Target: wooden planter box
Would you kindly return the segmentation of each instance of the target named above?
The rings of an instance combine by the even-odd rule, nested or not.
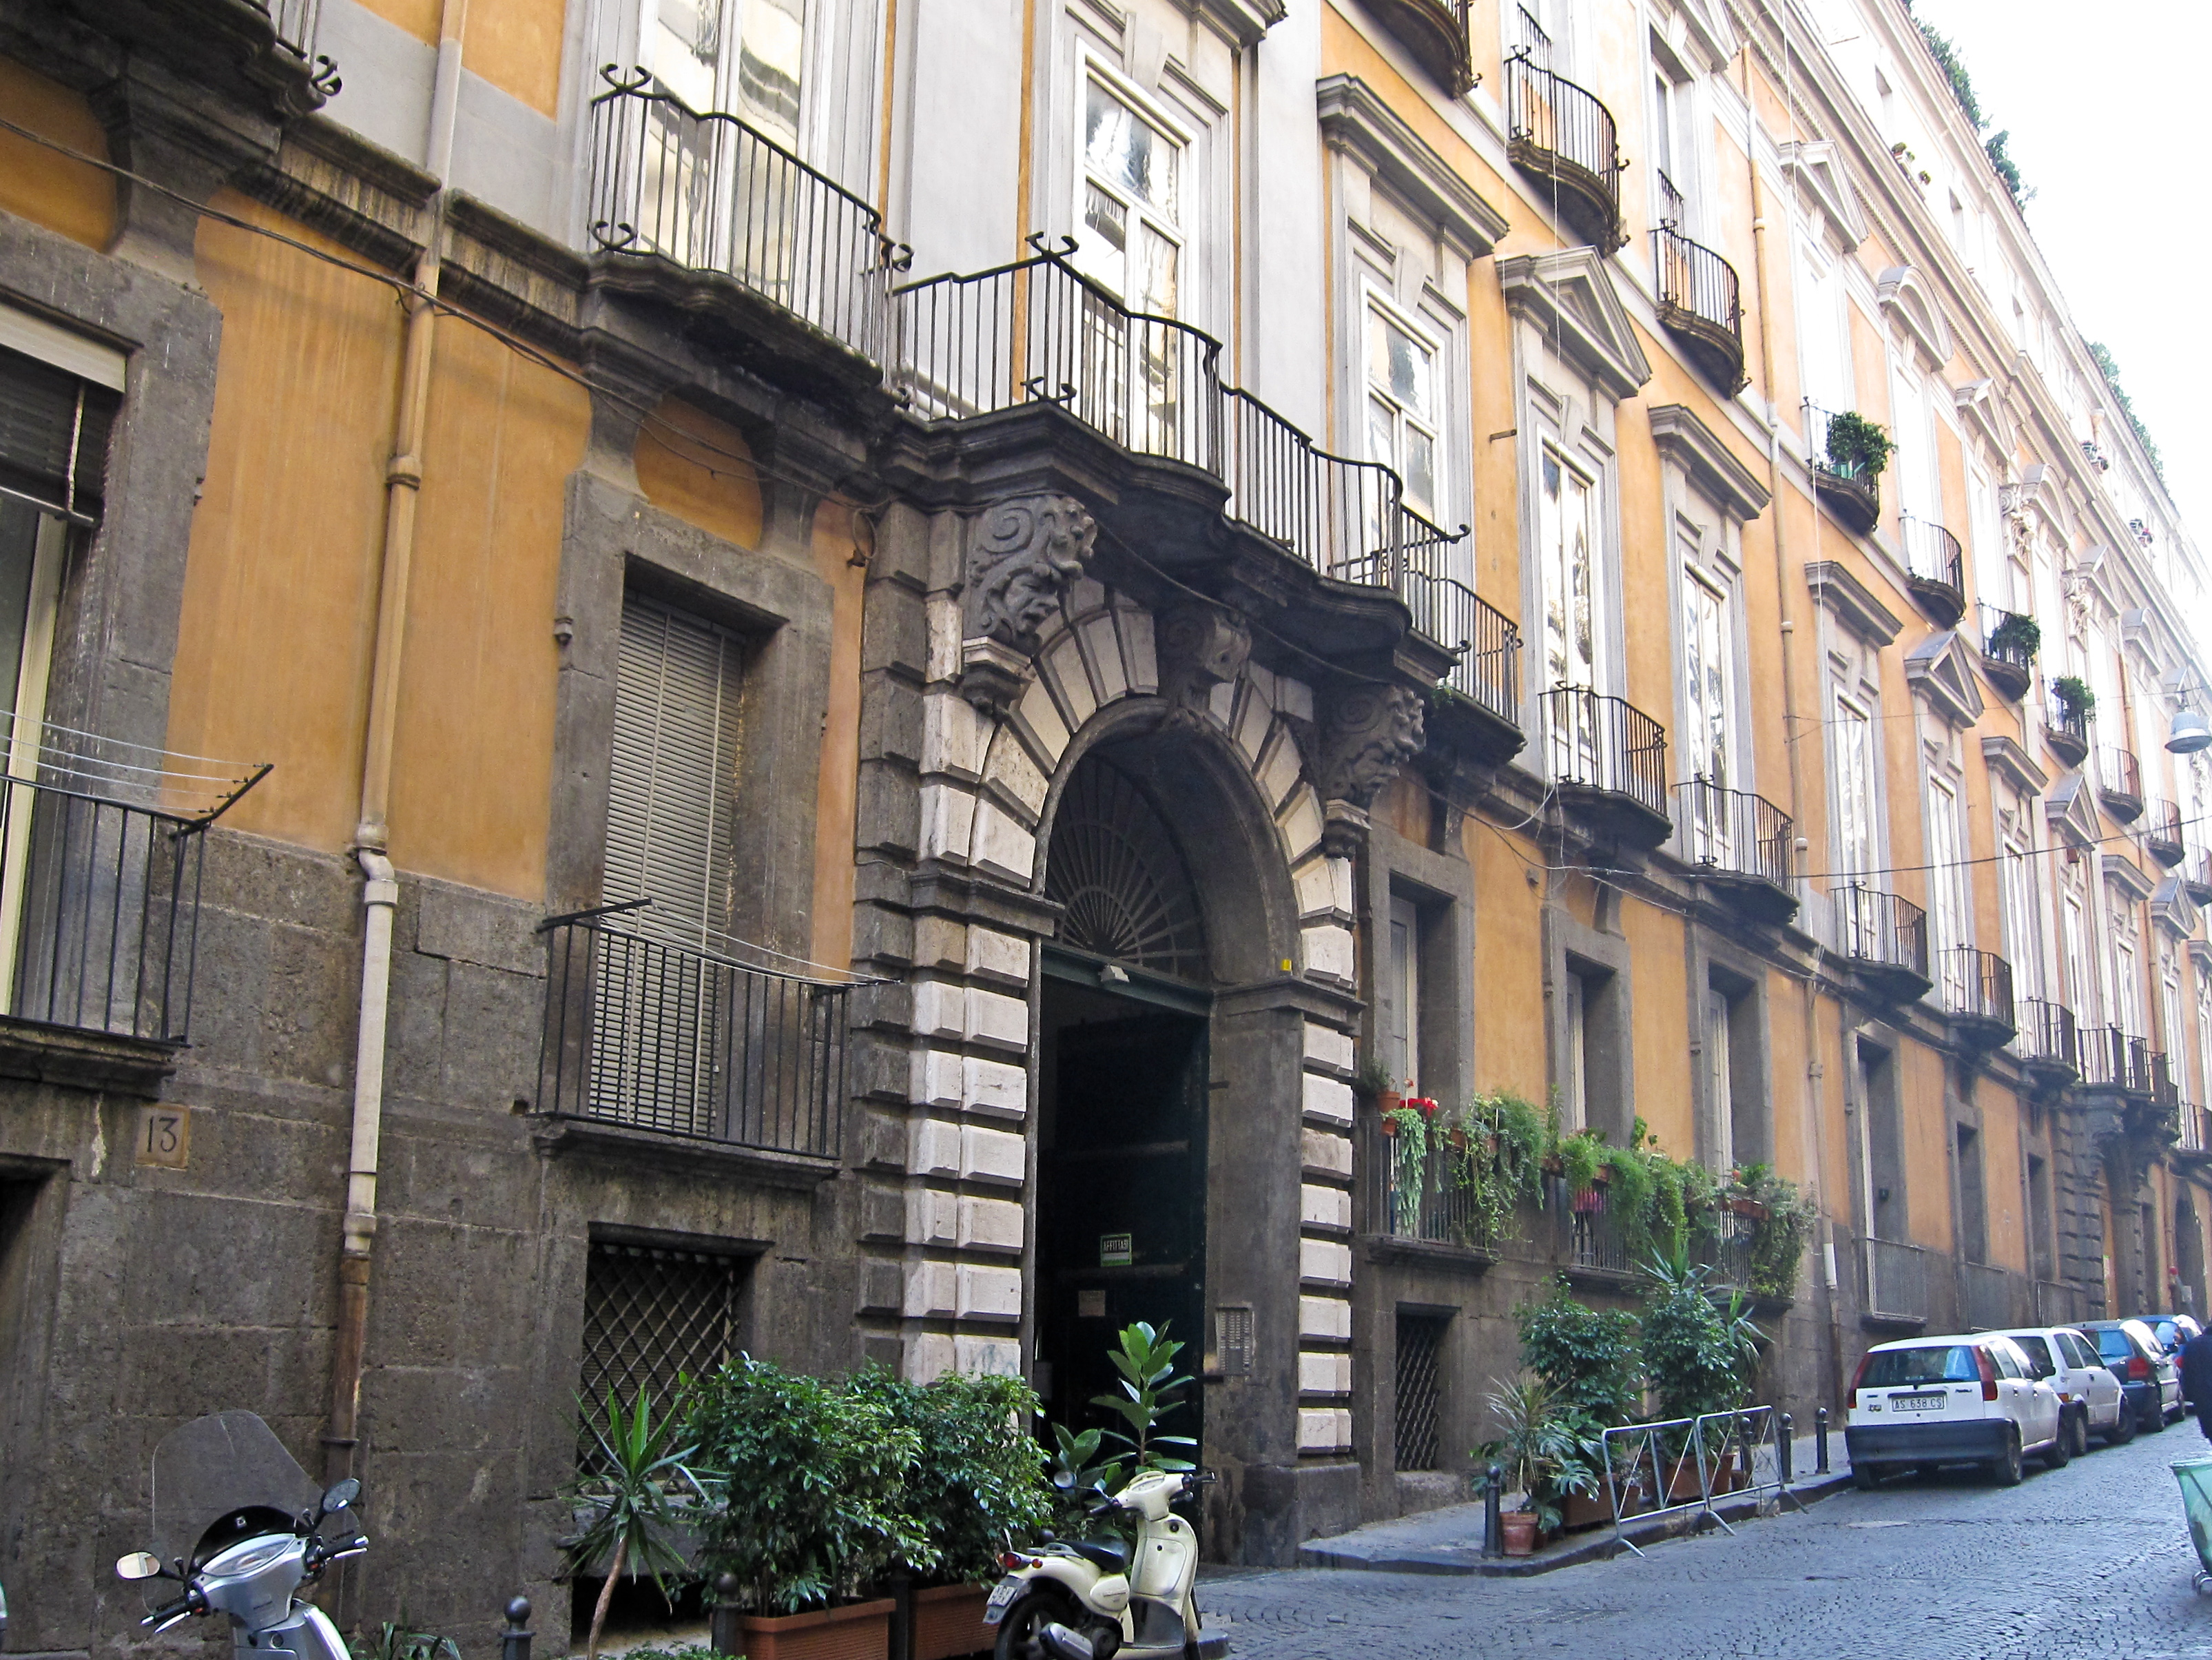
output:
[[[954,1584],[916,1590],[912,1596],[913,1660],[948,1660],[991,1651],[995,1645],[996,1629],[983,1623],[983,1614],[992,1587],[987,1584]]]
[[[890,1624],[894,1601],[887,1598],[781,1616],[742,1615],[738,1621],[745,1660],[889,1660]]]

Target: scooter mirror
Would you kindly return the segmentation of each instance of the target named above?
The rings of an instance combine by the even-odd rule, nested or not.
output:
[[[163,1566],[159,1559],[149,1552],[141,1551],[126,1554],[117,1560],[116,1571],[119,1578],[127,1581],[137,1581],[157,1578],[163,1573]]]
[[[362,1486],[357,1479],[347,1478],[335,1484],[325,1492],[321,1499],[321,1511],[325,1517],[348,1508],[359,1496]]]

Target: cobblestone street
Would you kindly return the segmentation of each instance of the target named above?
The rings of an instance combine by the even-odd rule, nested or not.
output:
[[[2162,1433],[2094,1453],[2057,1473],[2035,1469],[2018,1489],[1996,1489],[1965,1470],[1828,1497],[1807,1511],[1740,1524],[1736,1538],[1718,1533],[1656,1545],[1643,1560],[1629,1555],[1522,1580],[1330,1571],[1229,1571],[1200,1585],[1206,1612],[1230,1618],[1232,1652],[1244,1660],[1377,1655],[1545,1655],[1563,1650],[1605,1660],[1785,1656],[1793,1660],[1984,1660],[2124,1654],[2135,1660],[2212,1655],[2212,1594],[2199,1600],[2189,1584],[2195,1563],[2169,1462],[2205,1453],[2204,1441],[2187,1420]]]

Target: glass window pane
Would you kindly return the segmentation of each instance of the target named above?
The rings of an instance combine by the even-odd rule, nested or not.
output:
[[[1407,496],[1411,505],[1425,514],[1432,514],[1435,495],[1434,440],[1428,435],[1410,426],[1407,430],[1404,446],[1404,480]]]
[[[1087,86],[1085,120],[1085,165],[1102,178],[1170,215],[1174,214],[1176,158],[1173,146],[1126,105],[1094,81]]]
[[[1173,242],[1148,226],[1140,226],[1140,243],[1143,252],[1140,272],[1142,286],[1139,293],[1132,297],[1138,309],[1164,316],[1174,316],[1176,307],[1178,249]]]
[[[744,0],[738,58],[738,112],[787,146],[796,146],[800,118],[800,81],[804,42],[803,0]]]
[[[1424,417],[1429,414],[1430,398],[1429,387],[1430,353],[1402,331],[1387,327],[1389,354],[1389,386],[1393,395],[1409,412]]]
[[[1395,440],[1395,415],[1390,405],[1380,398],[1370,398],[1368,407],[1368,429],[1369,459],[1395,466],[1398,459]]]

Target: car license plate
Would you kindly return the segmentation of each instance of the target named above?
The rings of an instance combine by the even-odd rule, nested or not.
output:
[[[1942,1391],[1929,1393],[1893,1395],[1889,1398],[1893,1409],[1909,1412],[1939,1410],[1944,1404],[1948,1396]]]
[[[1024,1589],[1026,1582],[1021,1579],[1011,1577],[1003,1579],[994,1587],[987,1602],[984,1615],[984,1624],[994,1626],[1000,1623],[1007,1609]]]

